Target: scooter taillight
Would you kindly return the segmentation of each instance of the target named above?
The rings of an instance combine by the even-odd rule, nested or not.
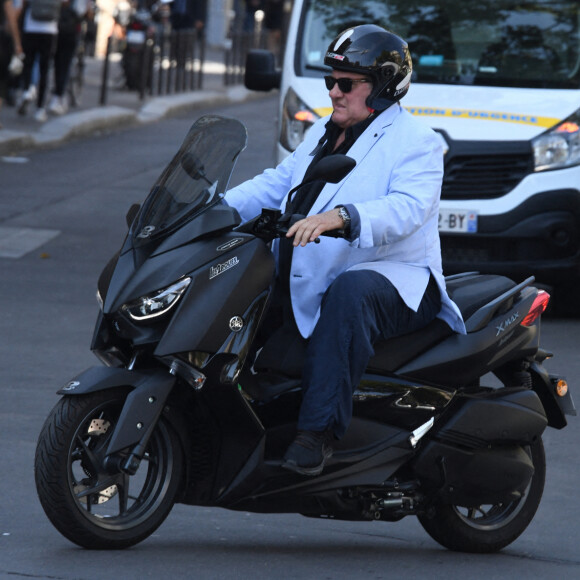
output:
[[[532,326],[535,321],[539,318],[546,309],[550,300],[550,296],[547,292],[543,290],[539,290],[537,295],[528,313],[524,318],[520,324],[527,327]]]

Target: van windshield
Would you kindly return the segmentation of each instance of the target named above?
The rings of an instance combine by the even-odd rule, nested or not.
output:
[[[461,0],[305,0],[301,26],[303,36],[299,44],[303,51],[297,54],[296,65],[302,76],[315,76],[328,69],[322,64],[328,43],[341,31],[351,26],[366,23],[375,23],[396,33],[408,42],[413,61],[413,83],[430,83],[535,88],[580,89],[580,1],[537,0],[533,1],[481,0],[470,2]]]

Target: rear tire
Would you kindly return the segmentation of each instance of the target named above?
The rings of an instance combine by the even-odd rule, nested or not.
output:
[[[108,443],[119,418],[127,393],[125,389],[115,389],[78,396],[62,398],[48,417],[39,437],[35,460],[35,477],[38,495],[47,516],[60,533],[71,541],[83,547],[93,549],[114,549],[127,548],[145,539],[159,527],[171,510],[181,480],[182,468],[182,455],[177,437],[162,418],[152,435],[137,473],[133,476],[114,470],[104,470],[103,463]]]
[[[542,440],[538,439],[528,449],[531,454],[534,467],[534,473],[526,490],[520,499],[507,503],[489,504],[471,508],[442,504],[435,506],[433,514],[418,516],[419,521],[427,533],[437,542],[450,550],[475,553],[489,553],[498,551],[510,544],[522,534],[533,518],[541,501],[545,479],[545,455]]]

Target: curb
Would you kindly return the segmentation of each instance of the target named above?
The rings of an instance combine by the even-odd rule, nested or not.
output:
[[[30,149],[54,146],[73,138],[89,135],[101,130],[136,124],[152,123],[171,115],[208,106],[214,107],[230,103],[236,103],[263,97],[265,93],[256,93],[248,90],[241,86],[237,86],[220,91],[203,91],[153,98],[138,110],[134,110],[117,106],[105,106],[72,113],[47,121],[35,132],[20,132],[3,129],[0,133],[0,155],[4,156]]]

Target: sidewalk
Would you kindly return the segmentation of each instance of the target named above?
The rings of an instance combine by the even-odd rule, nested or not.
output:
[[[119,62],[110,62],[106,106],[99,105],[104,61],[92,58],[86,58],[84,85],[80,104],[60,117],[51,115],[45,123],[36,122],[33,117],[35,107],[31,107],[27,117],[19,116],[15,107],[9,107],[4,103],[0,112],[0,123],[4,126],[0,131],[0,156],[11,156],[28,149],[56,145],[71,138],[89,134],[99,130],[141,123],[153,122],[173,113],[185,110],[243,101],[261,95],[244,89],[243,85],[224,86],[224,65],[220,51],[209,51],[204,64],[203,89],[179,94],[156,97],[146,97],[141,101],[137,92],[115,88],[121,76],[121,67]],[[48,93],[46,103],[51,98]]]

